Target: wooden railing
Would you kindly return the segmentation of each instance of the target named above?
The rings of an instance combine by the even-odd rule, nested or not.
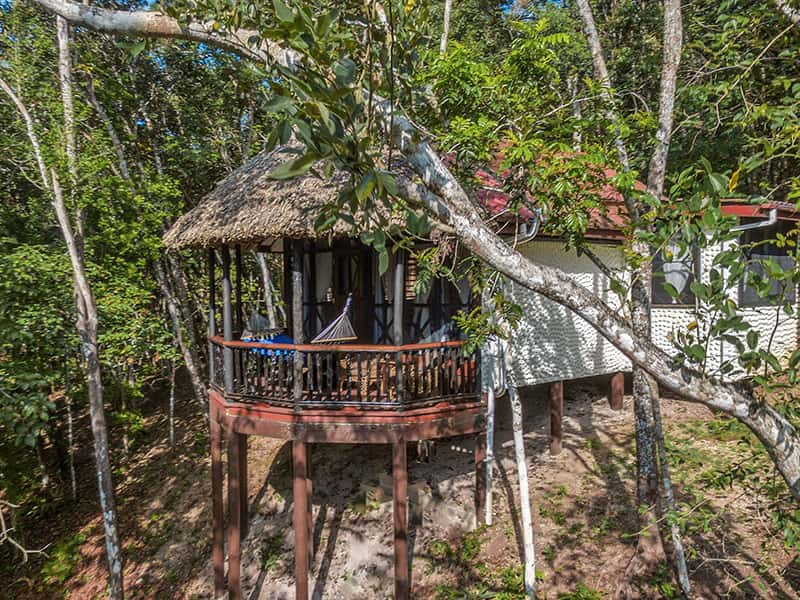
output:
[[[399,346],[344,344],[340,345],[280,344],[226,341],[217,336],[210,339],[214,363],[212,384],[232,400],[248,402],[264,402],[275,405],[332,408],[352,406],[361,408],[394,409],[399,410],[444,402],[473,402],[480,397],[480,362],[476,355],[464,355],[462,341],[403,345]],[[230,370],[228,387],[226,391],[224,352],[229,351]],[[300,384],[295,390],[295,373],[299,374]]]

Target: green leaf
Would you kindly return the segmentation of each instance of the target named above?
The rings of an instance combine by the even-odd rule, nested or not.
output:
[[[355,62],[350,57],[345,57],[335,62],[333,68],[337,84],[341,86],[348,86],[353,82],[356,68]]]
[[[275,113],[284,111],[293,106],[292,99],[284,96],[275,96],[268,102],[265,107],[267,111]]]
[[[272,0],[276,15],[279,20],[283,23],[290,23],[294,21],[294,12],[281,0]]]
[[[384,249],[379,252],[379,262],[378,266],[379,270],[379,274],[382,275],[387,271],[389,262],[389,257],[388,250],[384,248]]]
[[[272,179],[287,179],[301,175],[308,171],[317,157],[313,154],[309,153],[288,162],[283,163],[271,171],[268,176]]]
[[[376,183],[375,176],[373,171],[368,171],[362,178],[355,190],[355,194],[359,202],[363,202],[373,191]]]

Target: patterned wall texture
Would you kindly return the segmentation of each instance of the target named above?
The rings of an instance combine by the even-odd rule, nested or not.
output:
[[[508,375],[516,385],[523,386],[613,373],[617,371],[630,371],[630,362],[588,324],[566,309],[511,282],[506,282],[506,290],[523,309],[523,320],[507,344]],[[613,307],[619,306],[615,294],[609,290],[608,280],[590,260],[563,249],[563,244],[554,241],[536,240],[521,247],[524,254],[541,263],[557,267],[574,277],[579,283],[593,290]],[[782,313],[777,317],[775,308],[765,307],[741,309],[742,314],[749,323],[760,332],[763,345],[772,337],[772,351],[779,356],[787,355],[797,347],[798,320]],[[669,353],[673,352],[672,339],[675,331],[684,329],[694,318],[693,307],[654,307],[652,315],[653,341]],[[622,268],[621,248],[609,245],[596,245],[593,249],[603,261],[614,269]],[[725,343],[709,350],[708,369],[716,369],[723,355],[729,359],[733,354],[733,348]],[[705,250],[701,255],[701,278],[706,277],[715,254],[715,250]]]

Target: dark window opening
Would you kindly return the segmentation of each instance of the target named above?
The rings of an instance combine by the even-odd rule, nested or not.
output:
[[[695,245],[681,253],[680,247],[676,244],[668,244],[666,248],[655,253],[652,266],[652,304],[664,306],[695,306],[695,296],[690,287],[692,282],[699,279],[699,249]],[[677,298],[669,292],[673,288],[678,293]]]
[[[796,286],[790,282],[773,280],[768,294],[762,297],[751,283],[755,279],[768,280],[768,273],[763,262],[770,260],[776,263],[785,271],[792,270],[795,265],[794,259],[791,255],[791,248],[785,245],[780,247],[775,242],[776,234],[790,235],[794,229],[794,224],[785,221],[769,227],[746,230],[741,233],[740,240],[747,263],[744,276],[739,285],[739,305],[745,307],[761,306],[770,304],[771,299],[780,298],[793,304],[796,300]],[[758,220],[743,220],[742,224],[754,223]]]

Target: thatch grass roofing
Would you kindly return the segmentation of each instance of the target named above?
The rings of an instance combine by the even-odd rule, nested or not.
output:
[[[290,141],[288,145],[282,146],[270,152],[262,152],[218,183],[215,188],[204,197],[197,206],[179,218],[163,237],[163,244],[170,249],[219,247],[225,245],[258,246],[281,238],[310,239],[329,236],[330,230],[320,234],[314,226],[323,206],[336,202],[340,192],[349,181],[349,175],[337,170],[328,179],[322,179],[312,172],[290,179],[272,179],[269,174],[278,166],[296,158],[303,152],[303,147]],[[340,220],[333,226],[333,235],[340,237],[352,236],[352,225]]]

